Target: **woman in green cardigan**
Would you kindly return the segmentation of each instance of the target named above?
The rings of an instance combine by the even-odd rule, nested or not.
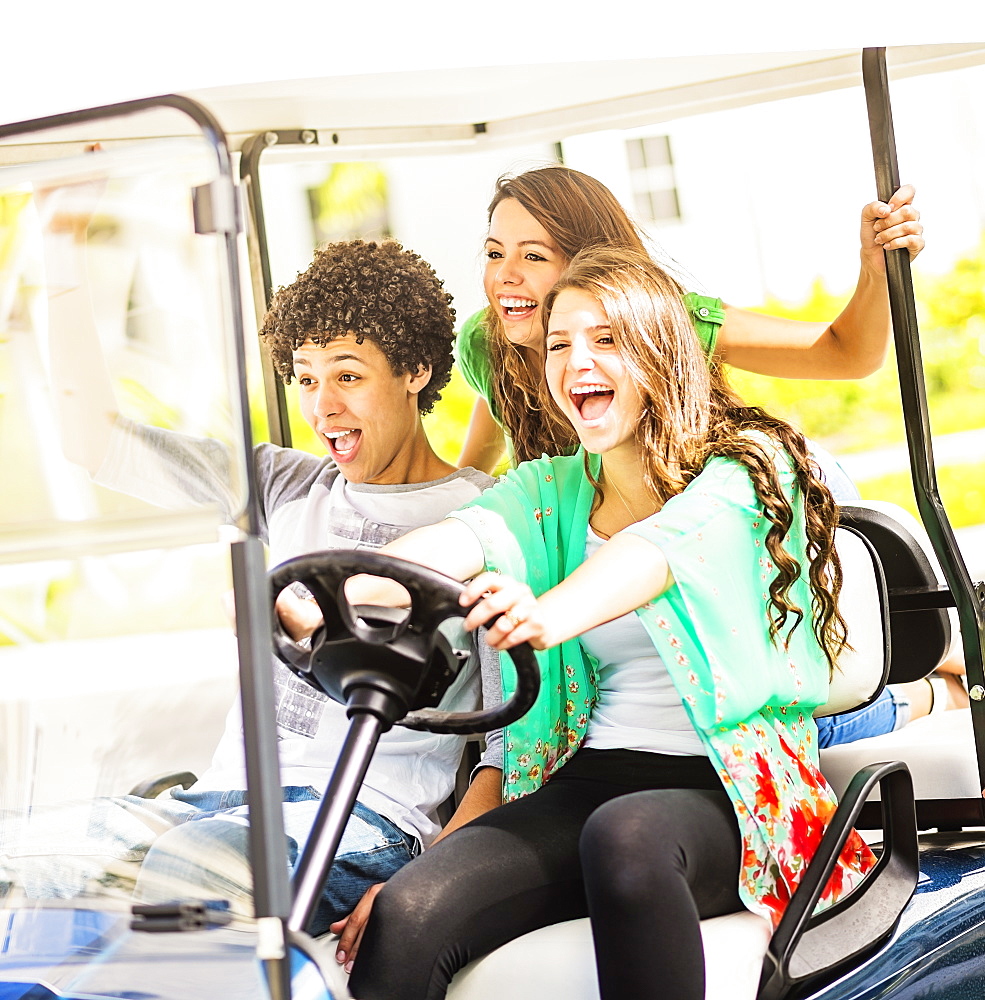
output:
[[[830,670],[846,639],[837,604],[841,572],[833,545],[836,510],[799,433],[787,424],[740,402],[705,358],[676,282],[644,255],[630,249],[580,254],[546,298],[546,378],[555,415],[573,425],[581,447],[576,455],[527,461],[469,506],[388,546],[386,551],[471,581],[462,602],[480,601],[466,619],[471,629],[489,621],[488,641],[500,651],[525,640],[541,651],[542,688],[533,710],[504,732],[504,769],[484,768],[439,843],[388,882],[343,933],[341,961],[354,964],[350,987],[359,1000],[442,998],[453,972],[472,959],[535,927],[584,915],[591,916],[603,999],[649,996],[656,982],[667,998],[699,998],[704,991],[699,919],[746,907],[777,921],[835,809],[834,798],[818,769],[813,708],[825,700]],[[853,835],[826,890],[825,905],[839,899],[874,863],[862,840]],[[504,696],[511,692],[513,674],[504,658]]]
[[[465,322],[455,349],[461,372],[479,395],[459,464],[491,472],[502,459],[505,439],[516,462],[570,451],[578,444],[569,426],[538,405],[543,377],[543,355],[538,314],[543,298],[576,253],[592,247],[625,246],[644,252],[644,240],[613,194],[597,179],[563,166],[550,166],[499,179],[489,210],[484,287],[489,305]],[[924,245],[912,187],[904,186],[886,203],[872,202],[862,210],[860,228],[860,275],[851,301],[832,323],[809,323],[768,316],[722,304],[721,300],[690,293],[683,298],[708,357],[749,371],[788,378],[845,379],[864,377],[881,367],[891,335],[883,250],[906,247],[914,257]]]

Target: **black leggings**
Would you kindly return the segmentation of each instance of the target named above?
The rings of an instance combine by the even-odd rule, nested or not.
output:
[[[570,919],[591,916],[602,1000],[633,1000],[658,994],[668,1000],[704,997],[704,966],[699,919],[741,910],[737,887],[741,850],[734,810],[707,758],[660,755],[637,751],[582,749],[538,792],[482,815],[400,870],[378,895],[350,980],[351,992],[362,1000],[441,1000],[454,973],[472,960],[531,930]]]

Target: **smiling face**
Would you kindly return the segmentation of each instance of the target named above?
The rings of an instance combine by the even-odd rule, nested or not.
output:
[[[540,330],[537,321],[540,306],[548,292],[558,279],[567,261],[547,231],[516,199],[506,198],[497,205],[492,214],[485,246],[486,261],[484,279],[484,288],[491,307],[502,321],[507,338],[514,344],[539,347]]]
[[[576,288],[565,288],[556,297],[548,324],[545,372],[552,398],[573,426],[581,442],[588,452],[604,454],[616,449],[637,451],[636,431],[641,412],[641,402],[637,388],[616,347],[607,316],[601,304],[592,294]]]
[[[395,374],[383,352],[369,338],[358,344],[353,336],[343,335],[321,347],[307,340],[293,353],[294,373],[298,381],[302,414],[321,439],[347,480],[354,483],[391,484],[415,482],[413,467],[415,452],[423,435],[417,397],[430,378],[430,369],[418,374]]]

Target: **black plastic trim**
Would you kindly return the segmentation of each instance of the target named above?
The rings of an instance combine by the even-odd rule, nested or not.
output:
[[[912,781],[907,766],[899,761],[868,765],[853,778],[771,939],[764,965],[758,1000],[778,1000],[808,983],[813,987],[838,976],[876,949],[891,934],[916,887],[919,871],[918,843]],[[881,792],[881,826],[884,831],[883,851],[874,869],[847,897],[818,914],[813,914],[848,838],[855,827],[865,801],[878,784]]]
[[[969,687],[985,685],[985,603],[973,584],[938,493],[909,256],[907,249],[885,252],[888,286],[906,434],[917,507],[955,599],[959,617]],[[865,48],[861,57],[878,198],[887,202],[900,184],[885,54],[885,48]],[[985,702],[972,702],[971,712],[977,750],[980,784],[985,788]]]

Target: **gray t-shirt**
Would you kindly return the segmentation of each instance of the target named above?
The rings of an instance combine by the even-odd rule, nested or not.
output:
[[[433,482],[403,485],[349,484],[332,459],[263,443],[253,450],[261,511],[261,535],[268,546],[271,566],[298,555],[329,548],[375,549],[417,527],[433,523],[474,498],[493,481],[475,469],[460,470]],[[95,481],[164,506],[217,502],[227,516],[235,507],[234,493],[223,485],[228,479],[228,453],[217,443],[120,420],[112,437],[110,449]],[[429,814],[451,793],[463,742],[460,737],[415,732],[395,727],[382,737],[359,796],[360,801],[426,843],[438,831]],[[348,727],[344,707],[319,694],[274,658],[281,784],[325,789]],[[242,725],[238,701],[230,712],[211,765],[195,787],[199,789],[245,789]],[[447,711],[473,709],[478,701],[478,672],[474,664],[457,679],[439,706]],[[480,644],[490,662],[485,669],[496,670],[496,655]]]

